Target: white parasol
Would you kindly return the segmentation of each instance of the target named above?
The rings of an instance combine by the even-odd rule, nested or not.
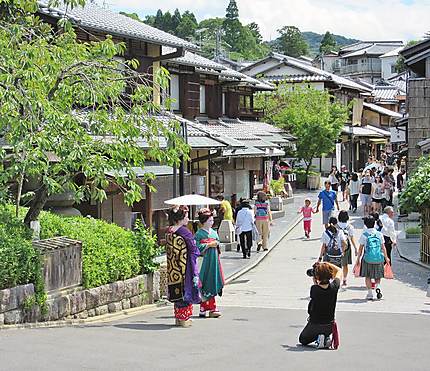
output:
[[[217,200],[196,194],[188,194],[190,195],[186,195],[178,197],[165,201],[165,204],[172,205],[179,205],[179,206],[183,205],[187,206],[198,205],[219,205],[221,202]]]

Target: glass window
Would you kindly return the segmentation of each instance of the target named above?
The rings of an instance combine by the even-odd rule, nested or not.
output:
[[[180,110],[180,105],[179,84],[179,76],[174,74],[171,75],[170,84],[170,96],[173,101],[172,101],[171,105],[171,109],[178,111]]]
[[[206,113],[206,86],[204,85],[200,85],[200,113]]]

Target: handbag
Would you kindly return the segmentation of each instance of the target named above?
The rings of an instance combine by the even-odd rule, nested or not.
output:
[[[257,228],[255,224],[255,222],[252,226],[252,240],[254,241],[258,241],[259,237],[259,233]]]
[[[387,279],[393,279],[394,277],[392,269],[390,264],[386,263],[384,267],[384,278]]]

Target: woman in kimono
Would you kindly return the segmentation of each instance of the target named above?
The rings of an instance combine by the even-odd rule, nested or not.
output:
[[[199,317],[206,317],[206,312],[209,311],[209,318],[218,318],[222,314],[217,310],[215,298],[217,295],[221,296],[224,283],[224,277],[220,259],[219,237],[216,231],[212,229],[214,221],[213,215],[210,209],[204,208],[199,211],[198,216],[201,227],[195,235],[196,244],[203,258],[200,274],[202,302],[200,306],[200,312]]]
[[[168,280],[168,300],[174,303],[174,313],[176,320],[176,325],[182,327],[189,327],[191,323],[190,317],[192,316],[193,308],[193,304],[198,304],[201,302],[199,292],[199,275],[197,262],[197,258],[200,254],[192,234],[187,227],[189,221],[188,214],[188,208],[185,206],[176,206],[169,210],[169,226],[167,230],[166,237],[167,268]]]

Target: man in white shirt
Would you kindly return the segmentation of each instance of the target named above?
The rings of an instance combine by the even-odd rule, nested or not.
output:
[[[251,252],[251,248],[253,243],[252,232],[255,223],[254,212],[249,204],[249,200],[245,200],[241,203],[243,205],[241,209],[238,213],[236,219],[236,233],[239,237],[244,260],[245,258],[250,258]]]
[[[392,206],[387,206],[384,210],[384,214],[380,217],[383,227],[381,231],[384,238],[385,247],[387,251],[387,254],[391,261],[391,255],[392,247],[397,245],[397,233],[395,229],[394,219],[394,210]]]

